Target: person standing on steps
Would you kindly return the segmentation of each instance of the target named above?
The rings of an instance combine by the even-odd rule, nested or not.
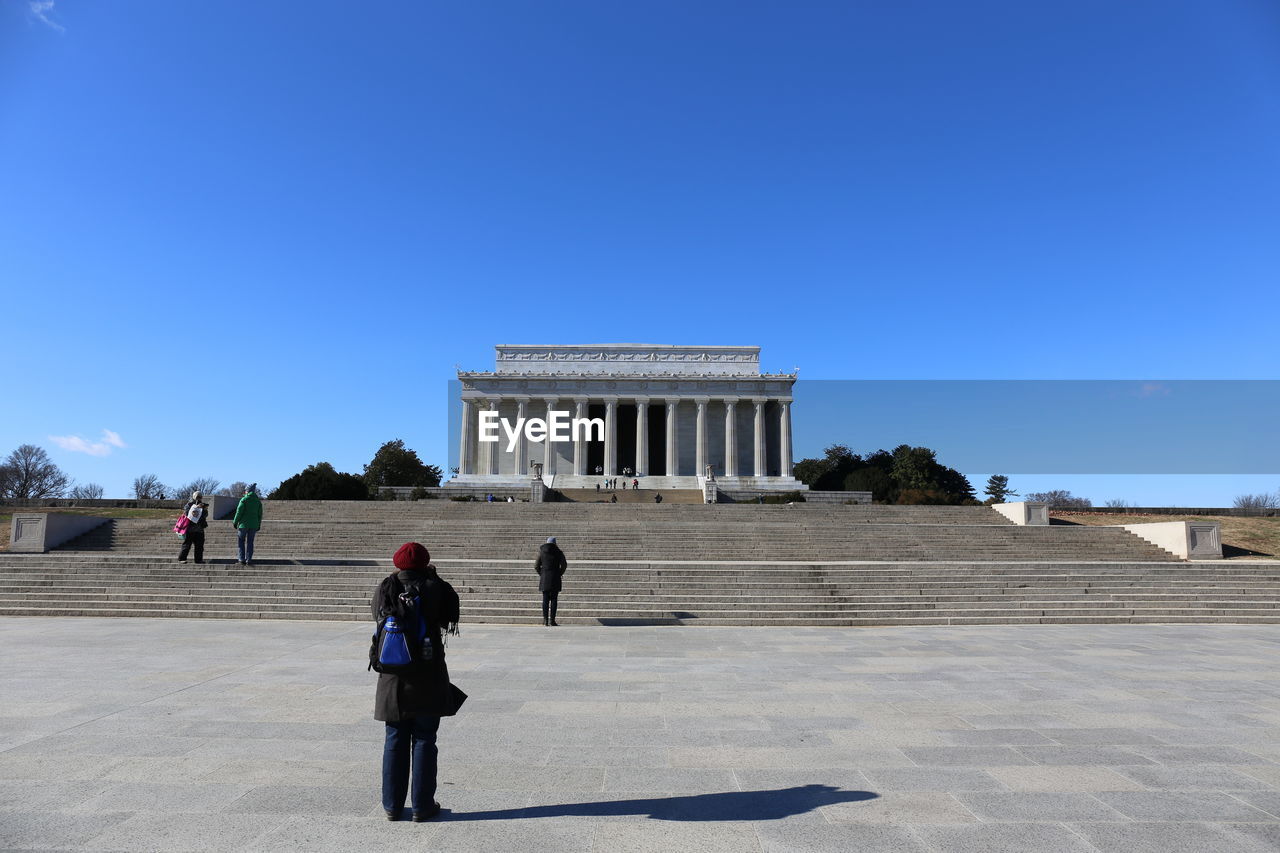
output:
[[[411,801],[413,822],[427,821],[438,815],[442,807],[435,800],[438,764],[437,734],[442,716],[454,716],[465,695],[451,685],[445,658],[444,637],[458,634],[459,598],[453,587],[438,575],[425,546],[415,542],[402,545],[392,557],[396,572],[383,579],[374,594],[371,607],[375,621],[402,610],[405,601],[417,597],[419,614],[425,622],[426,644],[431,646],[430,658],[416,662],[408,672],[379,672],[375,700],[374,718],[385,723],[382,769],[382,804],[388,820],[400,820],[407,799]]]
[[[541,546],[535,564],[535,570],[540,577],[539,589],[542,593],[542,609],[544,626],[557,626],[556,615],[559,593],[562,588],[562,577],[567,567],[566,558],[552,536]]]
[[[183,536],[178,562],[185,563],[189,552],[193,545],[195,551],[194,560],[195,564],[202,564],[207,522],[208,505],[202,501],[202,495],[200,491],[194,491],[184,509],[184,514],[188,521],[188,525]]]
[[[237,551],[239,565],[252,565],[254,542],[257,533],[261,527],[262,515],[262,503],[257,493],[257,483],[247,486],[233,517],[233,527],[237,532]]]

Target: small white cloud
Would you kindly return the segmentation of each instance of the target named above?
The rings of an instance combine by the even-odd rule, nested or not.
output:
[[[48,15],[52,11],[55,4],[55,0],[28,0],[28,10],[31,15],[48,26],[60,32],[66,31],[64,27],[51,19]]]
[[[109,456],[113,448],[123,448],[127,446],[117,432],[104,429],[101,440],[96,442],[90,442],[79,436],[49,436],[49,440],[64,450],[72,452],[81,452],[93,456]]]
[[[1141,387],[1139,394],[1140,397],[1166,396],[1172,391],[1169,387],[1159,382],[1146,382]]]

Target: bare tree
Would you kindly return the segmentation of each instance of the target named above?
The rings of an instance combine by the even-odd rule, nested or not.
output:
[[[168,495],[168,488],[153,474],[146,474],[135,478],[133,485],[135,499],[166,499]]]
[[[220,481],[211,477],[198,478],[178,488],[176,492],[177,497],[181,499],[186,499],[194,492],[199,491],[201,494],[206,496],[215,494],[220,486]]]
[[[1235,498],[1233,506],[1242,509],[1272,509],[1280,507],[1280,494],[1261,493],[1240,495]]]
[[[1124,499],[1110,499],[1105,502],[1104,506],[1111,508],[1129,508],[1136,505]]]
[[[1089,509],[1093,503],[1087,498],[1074,496],[1070,491],[1058,489],[1040,493],[1031,493],[1026,495],[1025,500],[1033,502],[1046,503],[1052,508],[1077,509]]]
[[[219,493],[223,495],[238,498],[242,496],[249,484],[241,481],[235,481]]]
[[[0,467],[0,496],[21,499],[40,499],[62,497],[71,483],[70,478],[51,460],[43,449],[29,444],[24,444],[11,453]]]
[[[96,500],[103,498],[104,490],[102,486],[92,483],[76,485],[68,494],[71,499]]]

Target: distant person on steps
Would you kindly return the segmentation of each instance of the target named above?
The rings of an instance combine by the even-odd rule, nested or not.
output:
[[[195,550],[194,561],[198,565],[204,562],[203,555],[207,522],[208,504],[203,502],[201,492],[196,491],[191,494],[190,499],[184,509],[184,514],[188,520],[188,525],[183,536],[178,562],[185,563],[189,552],[193,545]]]
[[[252,565],[255,536],[261,527],[263,511],[262,503],[257,493],[257,483],[247,486],[233,517],[233,527],[237,532],[237,544],[238,562],[243,565]]]
[[[542,593],[542,609],[544,626],[557,626],[556,615],[558,595],[562,588],[562,577],[567,567],[567,562],[562,550],[558,547],[555,537],[549,537],[546,542],[540,547],[538,556],[535,562],[535,570],[539,576],[539,589]]]

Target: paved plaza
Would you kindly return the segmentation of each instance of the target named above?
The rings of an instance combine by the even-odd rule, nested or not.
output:
[[[1124,851],[1280,851],[1280,628],[1264,626],[1025,626],[856,629],[467,626],[448,648],[453,679],[472,696],[460,715],[440,727],[442,819],[429,824],[384,821],[377,794],[382,726],[370,719],[375,676],[365,671],[369,627],[362,623],[70,618],[0,618],[0,849],[159,850],[720,851]]]

